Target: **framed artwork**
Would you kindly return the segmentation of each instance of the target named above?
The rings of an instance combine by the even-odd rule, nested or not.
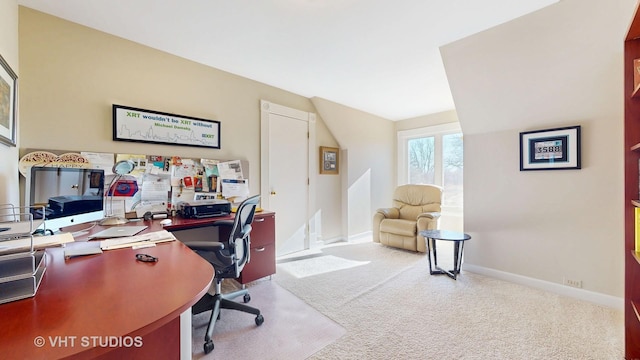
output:
[[[2,56],[0,56],[0,140],[1,142],[10,146],[16,146],[16,120],[17,76],[12,70]]]
[[[154,143],[174,145],[194,146],[220,149],[220,122],[193,117],[128,107],[113,104],[113,140]]]
[[[552,129],[522,132],[520,134],[520,171],[533,170],[548,170],[577,169],[581,169],[581,161],[580,126],[572,126]]]
[[[339,174],[339,148],[321,146],[319,151],[320,155],[320,174]]]

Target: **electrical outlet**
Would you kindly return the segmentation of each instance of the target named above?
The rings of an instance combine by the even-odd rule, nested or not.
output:
[[[563,278],[563,281],[564,285],[576,288],[582,288],[582,282],[581,280],[577,280],[571,279]]]

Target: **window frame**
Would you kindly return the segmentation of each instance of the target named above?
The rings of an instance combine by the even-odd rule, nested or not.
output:
[[[443,160],[442,156],[443,144],[443,136],[451,134],[463,133],[459,123],[455,122],[423,127],[414,129],[397,131],[397,185],[409,184],[408,145],[408,140],[426,137],[434,137],[435,155],[435,185],[443,186]],[[454,207],[449,210],[454,210]],[[458,209],[460,212],[462,209]]]

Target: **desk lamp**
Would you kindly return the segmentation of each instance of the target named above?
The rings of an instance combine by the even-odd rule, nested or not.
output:
[[[114,195],[113,193],[115,185],[125,176],[131,173],[135,167],[135,163],[130,160],[122,160],[115,163],[112,168],[113,173],[116,174],[113,178],[108,187],[108,191],[105,192],[105,217],[100,221],[100,225],[119,225],[127,223],[128,219],[115,215],[113,212],[113,199]],[[108,195],[110,199],[106,199]]]

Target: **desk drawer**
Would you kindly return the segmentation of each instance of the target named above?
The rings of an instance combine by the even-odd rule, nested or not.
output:
[[[251,248],[275,244],[275,215],[272,214],[264,216],[257,214],[253,221],[252,225],[251,238]]]
[[[276,269],[275,258],[275,244],[257,247],[252,244],[250,257],[250,261],[243,269],[238,280],[241,284],[245,284],[263,277],[269,276],[275,273]]]

